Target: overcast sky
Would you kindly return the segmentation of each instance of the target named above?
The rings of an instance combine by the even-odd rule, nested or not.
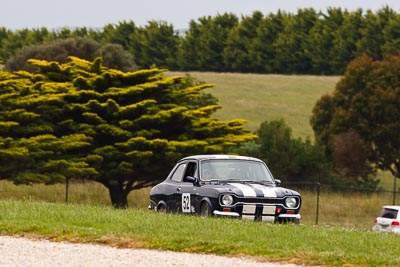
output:
[[[244,15],[250,15],[257,10],[266,14],[275,13],[278,9],[293,13],[299,8],[312,7],[317,10],[325,10],[329,7],[340,7],[351,11],[361,8],[365,10],[370,9],[376,11],[386,5],[400,13],[400,0],[335,0],[331,1],[325,0],[66,0],[62,1],[56,0],[3,0],[0,9],[0,27],[5,27],[13,30],[25,28],[36,28],[45,27],[52,29],[63,27],[102,27],[109,23],[116,24],[123,21],[132,21],[138,26],[144,26],[151,20],[161,20],[173,24],[175,29],[183,29],[188,28],[190,20],[205,16],[213,16],[227,12],[233,13],[239,16]]]

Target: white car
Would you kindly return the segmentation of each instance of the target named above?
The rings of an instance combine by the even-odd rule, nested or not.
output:
[[[391,232],[400,234],[400,206],[383,206],[382,210],[379,216],[375,219],[374,224],[372,230],[376,231],[385,232]]]

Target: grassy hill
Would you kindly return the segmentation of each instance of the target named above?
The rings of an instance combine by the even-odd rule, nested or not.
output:
[[[336,76],[285,75],[263,74],[218,73],[200,72],[189,72],[190,75],[198,79],[215,85],[215,87],[207,91],[219,99],[219,103],[223,108],[216,113],[217,118],[225,120],[240,118],[248,120],[246,126],[249,130],[254,131],[258,128],[263,121],[283,118],[293,130],[294,136],[303,138],[308,137],[313,137],[313,132],[309,122],[312,110],[316,102],[322,95],[333,91],[340,77]],[[170,72],[169,75],[182,75],[185,73],[179,72]]]
[[[332,92],[340,78],[339,76],[286,75],[266,74],[217,73],[211,72],[187,72],[192,76],[198,79],[215,85],[215,87],[207,90],[219,99],[219,104],[223,107],[215,115],[220,119],[226,120],[238,118],[247,120],[246,128],[252,131],[257,130],[262,122],[266,120],[284,119],[292,129],[294,137],[299,137],[303,139],[307,137],[313,139],[314,135],[310,123],[310,118],[312,114],[312,110],[316,102],[322,95]],[[381,181],[380,186],[389,190],[393,189],[393,178],[389,172],[379,172],[378,177]],[[170,72],[169,75],[183,75],[186,73],[180,72]]]

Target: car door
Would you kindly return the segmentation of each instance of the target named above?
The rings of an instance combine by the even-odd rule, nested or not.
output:
[[[197,198],[196,197],[197,189],[193,182],[193,181],[186,180],[188,176],[196,178],[197,176],[197,163],[194,161],[188,161],[182,163],[180,170],[179,176],[180,181],[178,181],[178,177],[175,178],[177,179],[175,196],[174,198],[176,202],[176,209],[183,213],[189,213],[196,212],[196,202]]]

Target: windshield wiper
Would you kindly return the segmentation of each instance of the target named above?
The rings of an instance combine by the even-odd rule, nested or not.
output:
[[[265,184],[273,184],[273,182],[272,181],[264,180],[241,180],[241,182],[246,183],[250,183]]]
[[[247,181],[245,180],[244,180],[229,178],[231,179],[224,179],[221,181],[226,182],[235,182],[242,183]]]

